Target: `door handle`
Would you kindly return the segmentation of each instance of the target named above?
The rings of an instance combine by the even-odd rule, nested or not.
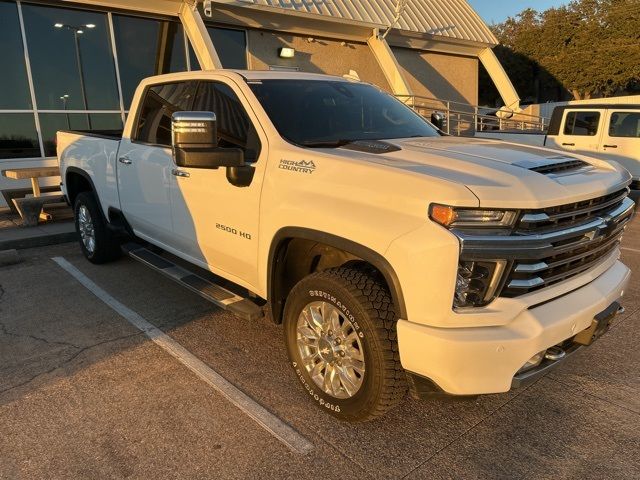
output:
[[[562,143],[562,146],[575,146],[575,143]]]
[[[615,145],[603,145],[604,148],[616,148],[619,146]]]
[[[132,160],[127,156],[121,156],[123,157],[119,157],[119,162],[123,164],[128,165],[132,164]]]
[[[187,178],[185,177],[190,177],[190,173],[182,170],[176,169],[174,169],[171,171],[172,175],[173,175],[177,177],[182,177]]]

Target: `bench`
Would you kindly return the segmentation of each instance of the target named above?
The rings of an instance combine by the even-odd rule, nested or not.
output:
[[[48,187],[41,188],[39,182],[39,178],[60,176],[59,167],[39,167],[10,169],[2,170],[1,174],[7,178],[18,180],[29,179],[31,182],[33,196],[27,198],[25,193],[21,198],[17,195],[10,198],[13,205],[22,218],[24,226],[37,226],[39,219],[46,220],[51,220],[51,215],[42,211],[45,205],[55,205],[59,206],[64,204],[64,198],[62,194],[58,195],[42,195],[42,191],[45,190],[52,193],[59,192],[59,188],[52,189]],[[3,196],[7,197],[3,191]]]
[[[33,193],[32,188],[16,188],[12,189],[5,189],[0,192],[4,198],[5,201],[10,210],[14,215],[19,213],[14,204],[13,205],[13,200],[16,199],[23,198]],[[46,186],[40,187],[41,193],[46,193],[59,192],[61,187],[53,185],[55,186]]]

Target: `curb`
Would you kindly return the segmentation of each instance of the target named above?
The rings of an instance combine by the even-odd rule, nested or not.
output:
[[[52,234],[42,234],[29,237],[0,241],[0,250],[7,250],[16,249],[16,250],[54,245],[64,243],[72,242],[77,240],[77,233],[73,231],[71,232],[64,232]]]

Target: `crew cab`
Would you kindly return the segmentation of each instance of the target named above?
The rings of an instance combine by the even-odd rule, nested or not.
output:
[[[637,203],[640,199],[640,105],[610,104],[590,104],[558,106],[554,109],[547,132],[497,131],[477,132],[478,137],[504,140],[514,142],[591,155],[604,160],[617,162],[623,166],[631,173],[633,180],[630,186],[631,191],[630,195]]]
[[[635,207],[628,197],[631,176],[623,167],[588,157],[498,141],[446,136],[422,117],[375,86],[343,78],[304,73],[214,70],[148,77],[138,86],[123,132],[58,132],[57,144],[63,191],[74,209],[82,252],[93,264],[115,260],[124,251],[248,319],[262,306],[282,328],[294,376],[317,406],[342,419],[358,422],[379,416],[401,401],[409,390],[418,395],[472,396],[508,391],[531,382],[604,333],[619,308],[631,273],[620,260],[619,242]],[[205,282],[202,269],[232,283],[228,290]],[[177,267],[172,257],[193,267],[193,272]]]

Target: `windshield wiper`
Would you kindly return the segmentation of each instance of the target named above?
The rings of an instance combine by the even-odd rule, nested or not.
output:
[[[301,142],[300,145],[305,147],[312,148],[337,148],[351,143],[356,140],[350,139],[340,139],[338,140],[314,141],[309,141]]]

